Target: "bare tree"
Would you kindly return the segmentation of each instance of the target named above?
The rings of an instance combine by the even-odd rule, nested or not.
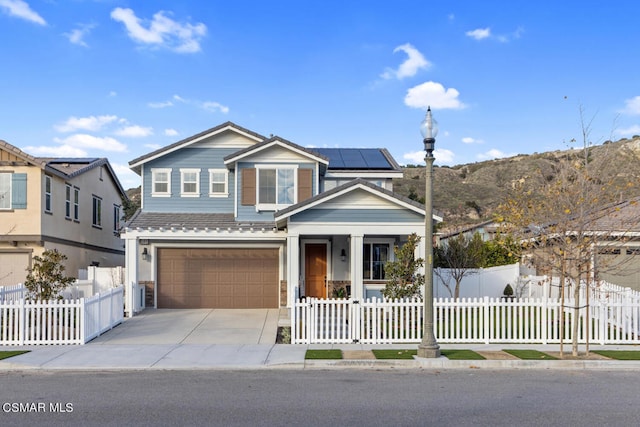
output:
[[[640,222],[640,218],[617,218],[623,207],[636,202],[625,200],[625,192],[637,179],[637,170],[626,170],[624,174],[617,173],[605,174],[613,168],[607,167],[610,162],[620,161],[606,145],[599,146],[594,156],[595,145],[590,140],[591,121],[584,121],[584,110],[580,108],[582,148],[559,159],[551,176],[541,173],[537,175],[524,177],[514,183],[512,192],[499,208],[497,218],[505,230],[520,240],[531,261],[538,271],[560,278],[560,296],[564,307],[567,284],[572,284],[574,306],[568,307],[573,315],[572,354],[578,356],[578,342],[580,281],[586,282],[587,289],[599,272],[594,269],[594,257],[608,248],[619,247],[629,240],[629,230]],[[608,263],[600,261],[597,266],[600,272],[620,267],[618,263]],[[564,308],[561,312],[560,325],[564,325]],[[561,334],[561,354],[563,337]]]
[[[449,239],[434,250],[434,272],[442,281],[449,291],[453,298],[459,298],[461,281],[465,277],[476,273],[478,268],[482,267],[484,244],[480,235],[476,233],[471,237],[467,237],[463,233]],[[454,291],[451,293],[450,281],[452,278],[455,282]]]

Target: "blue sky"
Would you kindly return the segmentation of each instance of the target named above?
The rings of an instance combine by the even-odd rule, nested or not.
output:
[[[0,0],[0,138],[36,156],[108,157],[126,188],[139,185],[139,177],[128,170],[128,161],[146,153],[229,120],[266,136],[273,134],[307,147],[387,147],[400,163],[424,163],[419,125],[429,104],[440,127],[436,145],[436,164],[453,165],[513,155],[564,149],[581,136],[580,114],[591,124],[590,140],[595,143],[640,134],[640,25],[640,3],[633,1],[596,2],[520,1],[209,1]]]

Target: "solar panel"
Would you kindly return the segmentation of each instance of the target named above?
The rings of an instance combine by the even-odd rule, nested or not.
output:
[[[365,148],[317,148],[315,151],[329,158],[329,169],[392,169],[393,167],[379,149]]]

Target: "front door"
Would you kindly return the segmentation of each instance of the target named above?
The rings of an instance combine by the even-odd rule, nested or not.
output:
[[[327,247],[324,243],[305,244],[305,295],[308,297],[323,298],[327,297],[326,281],[327,267],[327,259],[326,255]]]

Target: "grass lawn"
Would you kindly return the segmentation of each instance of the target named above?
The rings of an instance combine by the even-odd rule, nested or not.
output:
[[[415,355],[417,354],[417,350],[392,350],[394,349],[387,350],[383,350],[377,349],[379,350],[371,350],[376,358],[377,359],[407,359],[412,360]]]
[[[613,359],[620,360],[640,360],[640,351],[626,350],[592,350],[591,352]]]
[[[318,350],[307,350],[305,357],[305,359],[309,360],[328,359],[342,359],[342,351],[338,349],[328,349],[324,350],[320,349]]]
[[[557,358],[542,352],[535,350],[502,349],[507,353],[517,357],[523,360],[557,360]]]
[[[0,351],[0,360],[12,357],[30,352],[28,351],[19,351],[15,350],[17,351]]]

